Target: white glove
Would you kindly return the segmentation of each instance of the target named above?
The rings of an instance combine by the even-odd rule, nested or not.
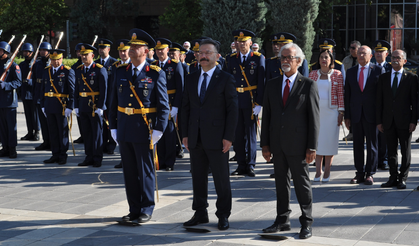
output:
[[[74,110],[77,117],[79,117],[79,108],[75,108]]]
[[[1,89],[4,89],[5,87],[5,83],[2,81],[0,81]]]
[[[163,134],[163,132],[157,130],[153,130],[152,136],[152,140],[153,144],[157,144],[157,143],[161,138]]]
[[[95,113],[99,115],[100,118],[103,114],[103,110],[99,108],[95,110]]]
[[[42,111],[45,117],[47,117],[47,116],[45,112],[45,108],[41,108]]]
[[[253,114],[255,115],[259,115],[260,112],[262,107],[260,105],[256,105],[253,109]]]
[[[111,135],[115,142],[118,144],[117,137],[117,129],[111,129]]]
[[[172,110],[170,112],[171,117],[174,117],[172,118],[176,117],[176,116],[178,112],[178,108],[176,107],[172,107]]]
[[[70,116],[72,112],[72,110],[68,108],[66,108],[65,111],[65,116],[66,118]]]

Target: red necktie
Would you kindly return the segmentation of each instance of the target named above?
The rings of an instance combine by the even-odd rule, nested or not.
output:
[[[289,95],[290,87],[290,80],[288,79],[286,79],[286,85],[284,89],[283,96],[283,105],[285,106],[287,100]]]
[[[364,86],[364,75],[363,70],[364,72],[365,67],[361,67],[361,70],[359,76],[359,84],[361,92],[363,92]]]

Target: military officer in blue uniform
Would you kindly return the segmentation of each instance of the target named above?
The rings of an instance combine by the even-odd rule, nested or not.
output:
[[[332,39],[328,38],[323,38],[318,40],[319,44],[320,52],[325,49],[331,50],[330,51],[333,55],[334,53],[334,47],[336,46],[336,42]],[[334,64],[334,69],[339,70],[342,72],[342,75],[344,79],[346,74],[345,69],[341,61],[335,59]],[[311,64],[310,65],[310,71],[320,69],[320,67],[318,63],[316,62]]]
[[[95,63],[104,66],[108,74],[108,77],[110,77],[111,69],[112,64],[118,60],[109,55],[111,46],[114,43],[108,39],[100,38],[97,43],[98,45],[98,49],[100,57],[94,61]],[[108,110],[105,110],[103,116],[104,120],[103,125],[104,123],[103,136],[103,152],[109,154],[113,154],[116,147],[116,143],[112,138],[110,134],[110,130],[106,122],[108,117]],[[109,101],[105,101],[106,108],[109,108]],[[111,80],[108,80],[107,88],[111,88],[110,87]],[[108,96],[109,98],[109,91]]]
[[[173,42],[172,41],[172,45],[169,50],[169,55],[170,59],[178,61],[182,66],[184,71],[184,75],[185,77],[188,73],[189,75],[189,67],[187,64],[187,63],[181,61],[181,55],[186,53],[186,49],[182,47],[179,43]]]
[[[18,100],[16,90],[20,87],[22,82],[21,71],[18,65],[14,61],[9,70],[8,70],[4,81],[0,81],[0,139],[2,143],[2,148],[0,151],[0,157],[4,157],[9,156],[9,158],[16,158],[17,156],[16,148],[17,144],[17,114]],[[2,75],[4,71],[6,62],[8,61],[8,56],[11,52],[11,47],[7,42],[3,41],[0,44],[0,75]]]
[[[292,34],[284,32],[280,32],[271,36],[272,48],[274,52],[274,56],[271,58],[266,60],[266,80],[282,75],[281,64],[279,56],[279,51],[285,44],[292,43],[296,41],[296,37]],[[303,76],[308,77],[309,73],[308,63],[306,59],[304,59],[302,65],[297,69]]]
[[[46,116],[48,124],[52,156],[50,159],[44,160],[44,163],[54,163],[56,162],[61,165],[66,164],[67,158],[67,152],[69,145],[69,124],[68,119],[71,120],[71,116],[74,104],[75,74],[71,67],[62,65],[64,49],[54,49],[50,51],[51,65],[46,67],[44,70],[41,86],[41,104],[42,110]]]
[[[77,115],[79,115],[82,127],[82,133],[84,140],[84,144],[86,157],[84,161],[77,166],[88,166],[99,167],[102,165],[103,153],[103,127],[104,129],[103,111],[106,110],[106,102],[108,79],[107,70],[100,64],[93,62],[95,48],[88,44],[82,44],[80,52],[82,56],[83,64],[78,67],[75,72],[76,79],[75,94],[75,110]]]
[[[151,64],[156,65],[161,68],[166,75],[167,91],[169,99],[170,112],[168,124],[162,138],[157,145],[157,150],[159,161],[159,166],[161,170],[172,171],[176,160],[176,151],[177,137],[175,121],[178,111],[181,106],[181,102],[183,90],[184,76],[183,67],[179,61],[169,58],[168,55],[169,49],[172,44],[170,40],[163,38],[157,38],[155,49],[159,59]]]
[[[227,71],[235,77],[239,104],[239,113],[238,124],[236,130],[234,145],[238,167],[231,175],[241,175],[246,174],[251,177],[255,176],[254,168],[256,161],[256,144],[257,118],[262,106],[264,89],[265,75],[265,57],[260,53],[251,51],[252,42],[251,38],[256,35],[252,32],[244,29],[237,30],[238,36],[238,42],[237,53],[233,53],[230,57],[226,67]]]
[[[75,71],[76,71],[77,67],[81,65],[82,64],[81,55],[80,53],[81,47],[83,43],[78,43],[75,47],[75,52],[78,59],[77,62],[72,65],[71,68],[72,69]],[[77,144],[84,143],[84,142],[82,134],[81,127],[80,119],[78,116],[76,117],[79,130],[80,137],[77,139],[72,142],[74,143],[79,143]]]
[[[191,60],[191,61],[189,64],[189,73],[192,73],[199,70],[200,68],[198,58],[199,48],[199,44],[201,40],[202,39],[194,39],[196,40],[192,40],[191,42],[193,46],[192,48],[193,54],[195,58]]]
[[[36,108],[33,102],[33,84],[32,75],[28,80],[27,77],[30,70],[30,64],[33,58],[34,50],[33,46],[29,43],[23,44],[21,49],[23,54],[24,60],[18,65],[21,69],[22,75],[22,85],[20,88],[20,95],[24,108],[25,117],[28,133],[23,137],[21,137],[21,140],[39,141],[40,124],[38,115],[36,112]]]
[[[41,87],[42,87],[43,74],[45,67],[49,66],[49,52],[52,48],[51,44],[47,42],[42,42],[39,48],[39,54],[40,58],[34,65],[32,77],[32,81],[36,81],[33,84],[33,101],[36,106],[36,114],[38,115],[41,126],[41,130],[43,141],[43,143],[36,147],[35,150],[50,150],[50,140],[47,120],[43,112],[42,113],[42,108],[40,102],[42,91]]]
[[[132,29],[129,34],[131,38],[129,55],[132,63],[120,65],[115,74],[115,83],[112,92],[110,115],[110,125],[113,138],[119,143],[122,161],[127,198],[129,206],[129,214],[122,217],[121,221],[143,223],[150,220],[155,206],[154,196],[155,186],[155,179],[153,161],[153,152],[152,148],[161,137],[167,125],[169,114],[169,101],[166,86],[166,77],[164,72],[160,67],[146,63],[146,56],[150,47],[155,47],[156,43],[152,37],[141,29]]]

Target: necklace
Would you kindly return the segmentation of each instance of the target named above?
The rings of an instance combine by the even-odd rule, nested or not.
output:
[[[323,75],[327,75],[331,73],[331,70],[330,70],[326,73],[324,73],[320,68],[320,73]]]

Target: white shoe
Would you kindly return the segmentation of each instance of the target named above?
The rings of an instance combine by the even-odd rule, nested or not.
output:
[[[320,182],[320,178],[321,180],[320,175],[319,177],[316,178],[315,176],[313,180],[315,182]]]
[[[322,182],[329,182],[330,178],[330,174],[328,178],[324,178],[323,176]]]

